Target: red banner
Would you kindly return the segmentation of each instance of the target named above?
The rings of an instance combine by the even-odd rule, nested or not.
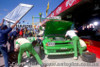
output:
[[[74,5],[80,2],[81,1],[83,0],[64,0],[52,13],[47,17],[51,17],[56,16],[68,9]],[[44,23],[48,20],[46,19],[42,22]]]

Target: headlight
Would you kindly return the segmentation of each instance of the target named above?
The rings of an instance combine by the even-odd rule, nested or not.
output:
[[[53,42],[49,42],[45,45],[48,46],[55,46],[55,43]]]

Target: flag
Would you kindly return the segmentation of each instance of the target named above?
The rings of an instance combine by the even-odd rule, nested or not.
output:
[[[46,12],[46,16],[47,16],[49,8],[49,3],[48,1]]]

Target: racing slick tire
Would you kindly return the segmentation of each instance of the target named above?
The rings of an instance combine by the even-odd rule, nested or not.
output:
[[[96,62],[96,55],[94,53],[88,52],[84,52],[82,55],[82,59],[83,61],[93,63],[91,62]]]

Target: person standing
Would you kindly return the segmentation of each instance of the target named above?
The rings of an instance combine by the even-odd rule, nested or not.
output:
[[[75,30],[68,30],[65,35],[65,37],[69,36],[72,40],[74,48],[74,59],[78,59],[78,55],[77,50],[79,44],[80,46],[79,38],[76,34],[76,32],[79,32]]]
[[[23,29],[22,27],[19,33],[19,35],[23,37]]]
[[[28,30],[26,26],[25,31],[25,37],[28,37]]]
[[[2,25],[3,25],[4,21],[4,20],[4,18],[0,24],[0,29]],[[1,50],[0,52],[0,56],[3,56],[1,54]]]
[[[9,52],[13,52],[15,50],[11,47],[13,47],[13,32],[10,32],[8,35],[8,43],[10,44],[9,51]]]
[[[16,30],[9,33],[8,41],[10,45],[10,52],[13,52],[14,50],[14,40],[18,35],[19,32],[17,27]]]
[[[8,60],[8,52],[6,44],[8,39],[8,33],[16,26],[19,21],[16,21],[12,26],[8,28],[6,25],[2,25],[0,29],[0,50],[4,57],[5,67],[9,67]],[[4,23],[4,18],[3,21],[2,23]]]

